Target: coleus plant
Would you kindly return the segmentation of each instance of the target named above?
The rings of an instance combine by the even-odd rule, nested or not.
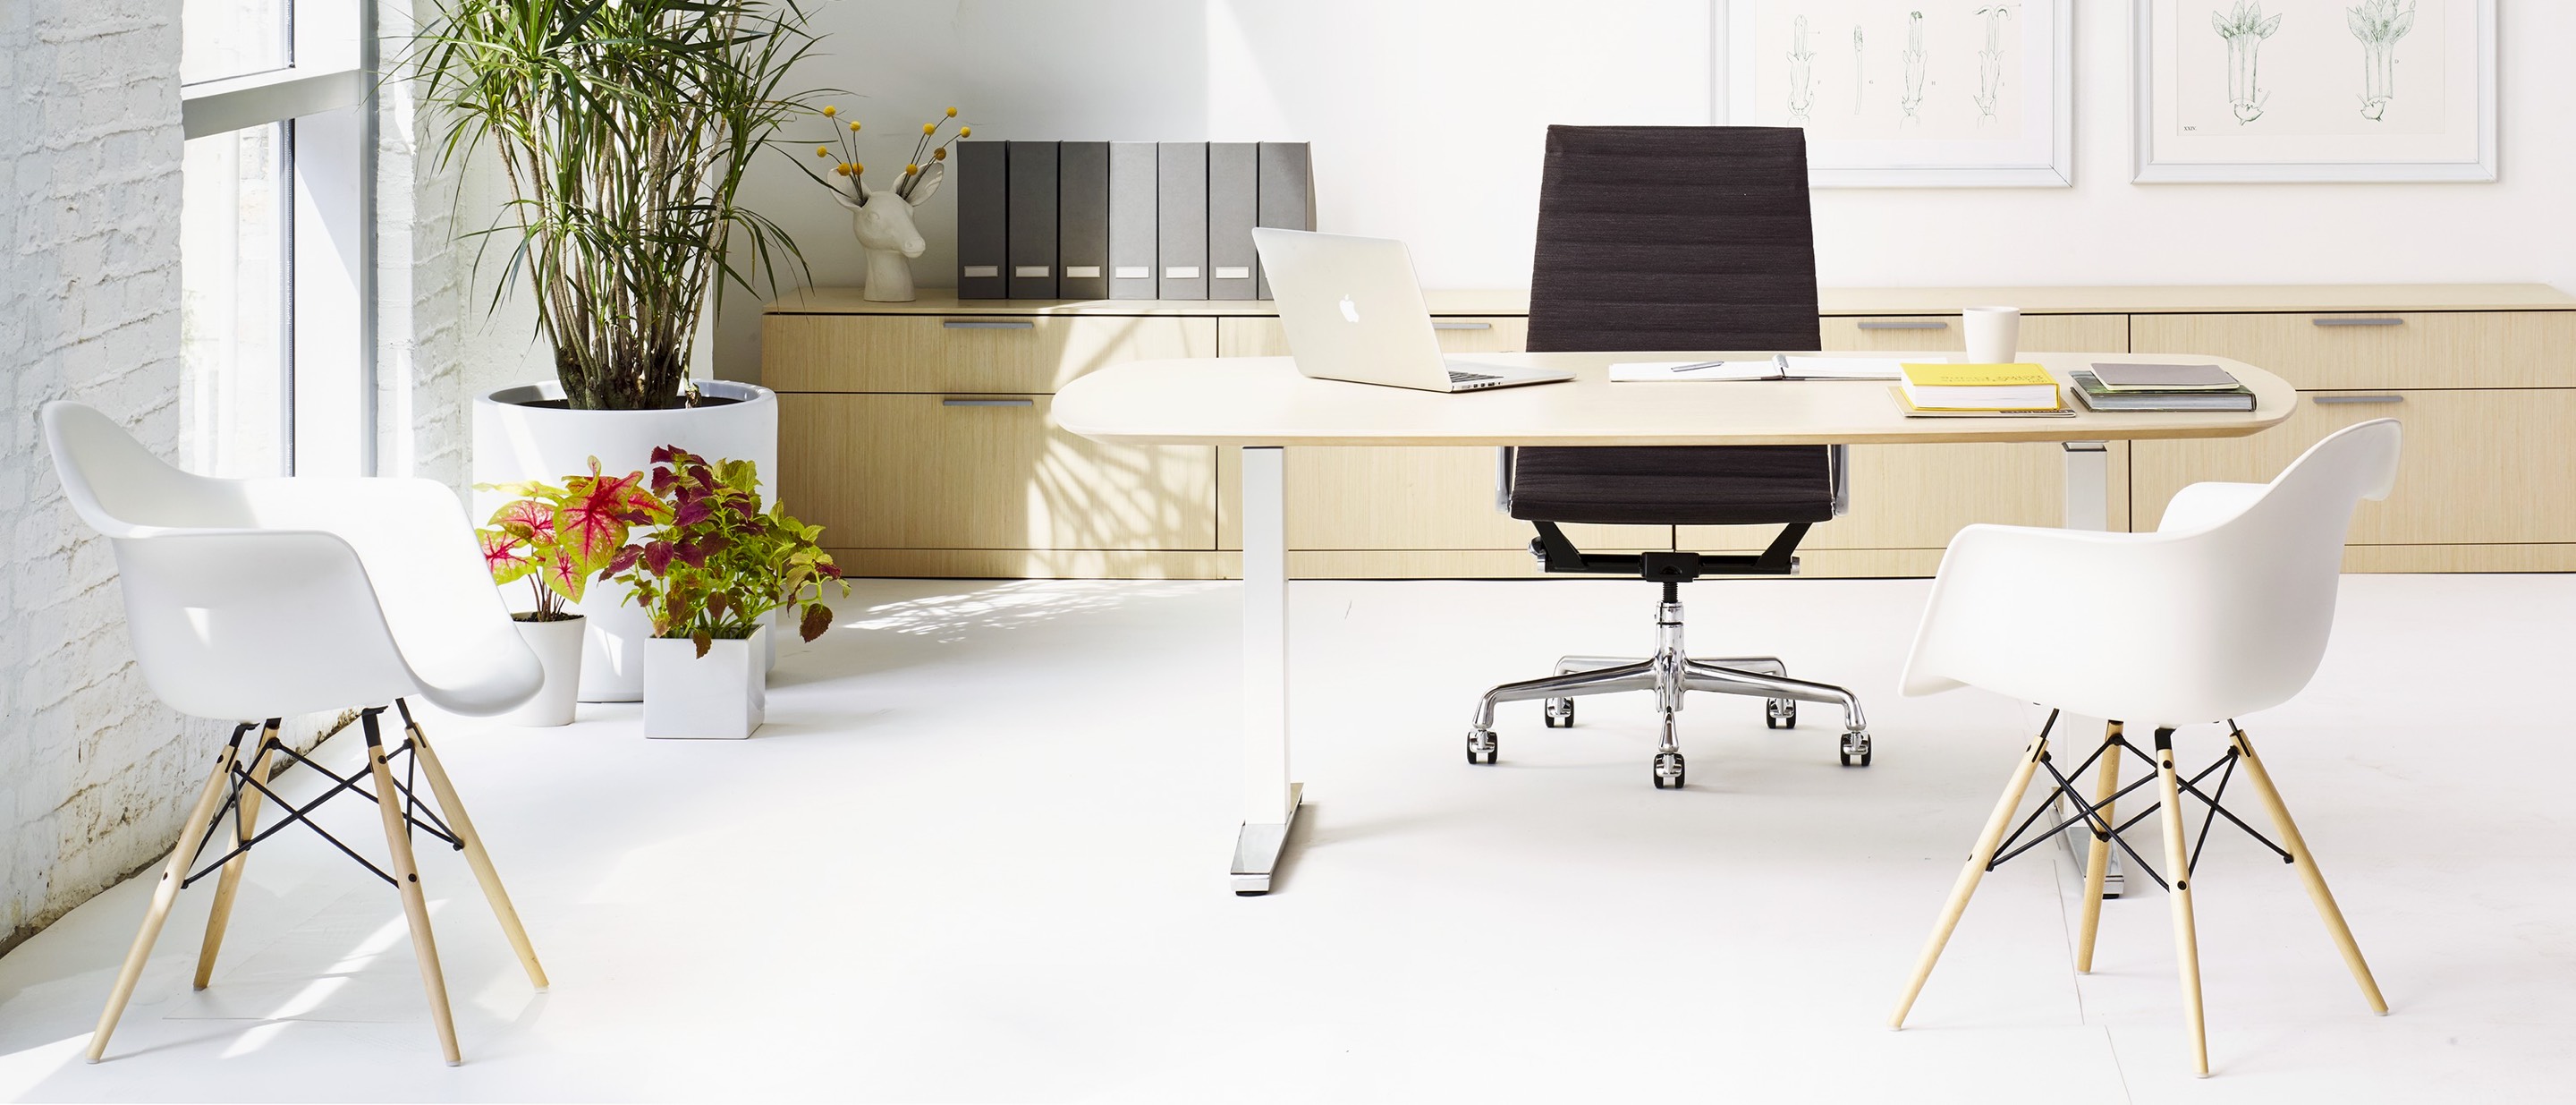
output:
[[[823,527],[804,524],[786,513],[783,502],[763,506],[753,462],[736,460],[710,462],[673,445],[653,451],[649,493],[627,520],[651,528],[646,539],[616,550],[606,568],[608,577],[628,585],[650,619],[656,637],[692,640],[698,656],[705,657],[715,639],[747,639],[769,616],[782,607],[797,605],[800,637],[811,642],[828,628],[834,613],[819,601],[823,584],[839,581],[843,595],[849,592],[840,570],[817,542]]]
[[[488,570],[499,585],[527,579],[535,600],[531,621],[566,620],[563,603],[581,601],[591,578],[601,574],[628,540],[632,518],[652,500],[640,471],[616,478],[603,475],[597,457],[591,457],[589,475],[568,477],[560,486],[537,481],[476,487],[515,496],[492,515],[489,525],[477,531]]]

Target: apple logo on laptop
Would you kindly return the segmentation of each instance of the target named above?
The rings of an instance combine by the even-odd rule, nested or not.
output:
[[[1351,296],[1347,294],[1341,298],[1339,305],[1340,311],[1346,321],[1357,324],[1360,320],[1359,312]]]

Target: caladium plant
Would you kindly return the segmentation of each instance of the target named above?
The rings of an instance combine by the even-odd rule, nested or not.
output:
[[[627,584],[647,613],[657,637],[693,640],[698,656],[706,656],[714,639],[746,639],[778,608],[798,606],[800,637],[811,642],[828,628],[834,613],[820,602],[822,586],[838,581],[845,596],[849,589],[838,568],[818,543],[823,527],[802,523],[786,513],[783,502],[763,505],[753,462],[736,460],[710,461],[672,445],[655,449],[648,494],[626,520],[650,528],[642,541],[615,550],[606,568],[608,577]]]
[[[589,475],[568,477],[560,486],[537,481],[476,487],[515,496],[494,513],[487,526],[477,531],[487,566],[497,584],[528,580],[535,602],[532,621],[565,620],[564,602],[580,602],[591,579],[601,574],[627,540],[633,516],[652,500],[640,471],[616,478],[604,475],[597,457],[592,457]]]

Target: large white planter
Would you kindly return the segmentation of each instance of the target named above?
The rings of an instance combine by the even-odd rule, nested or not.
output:
[[[700,392],[711,399],[735,401],[694,408],[653,411],[580,411],[527,404],[562,399],[561,385],[551,382],[501,388],[477,397],[474,406],[474,483],[497,484],[537,479],[552,481],[587,472],[589,457],[598,457],[604,471],[615,474],[651,469],[650,454],[657,446],[674,445],[710,459],[751,460],[757,464],[763,496],[775,498],[778,409],[775,393],[757,385],[725,381],[700,381]],[[586,602],[574,605],[588,624],[578,695],[581,701],[637,701],[643,697],[643,672],[635,648],[651,634],[642,610],[627,602],[628,589],[605,583],[594,585]],[[477,491],[474,497],[474,519],[479,525],[506,499],[495,493]]]
[[[638,643],[644,682],[644,734],[652,738],[745,739],[765,721],[765,671],[762,663],[769,630],[763,625],[748,639],[712,641],[708,654],[700,658],[691,640],[647,638]]]
[[[536,697],[500,718],[504,723],[527,727],[547,727],[567,725],[574,721],[580,672],[589,618],[577,616],[557,621],[534,621],[519,617],[513,621],[522,638],[538,656],[544,673],[544,681]]]

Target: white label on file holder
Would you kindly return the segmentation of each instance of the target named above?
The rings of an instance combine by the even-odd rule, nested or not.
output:
[[[1013,271],[1014,277],[1035,277],[1042,278],[1050,275],[1051,266],[1039,265],[1014,266]]]
[[[1101,277],[1102,271],[1101,266],[1075,265],[1069,265],[1064,268],[1063,276],[1072,279],[1096,279]]]
[[[1200,275],[1200,269],[1196,266],[1173,266],[1164,268],[1164,279],[1197,279]]]
[[[1235,266],[1220,266],[1213,269],[1213,278],[1218,279],[1251,279],[1251,271],[1250,267]]]
[[[969,265],[962,267],[961,275],[970,278],[995,278],[999,276],[999,266],[989,265]]]
[[[1152,279],[1152,273],[1151,266],[1118,266],[1113,269],[1114,279]]]

